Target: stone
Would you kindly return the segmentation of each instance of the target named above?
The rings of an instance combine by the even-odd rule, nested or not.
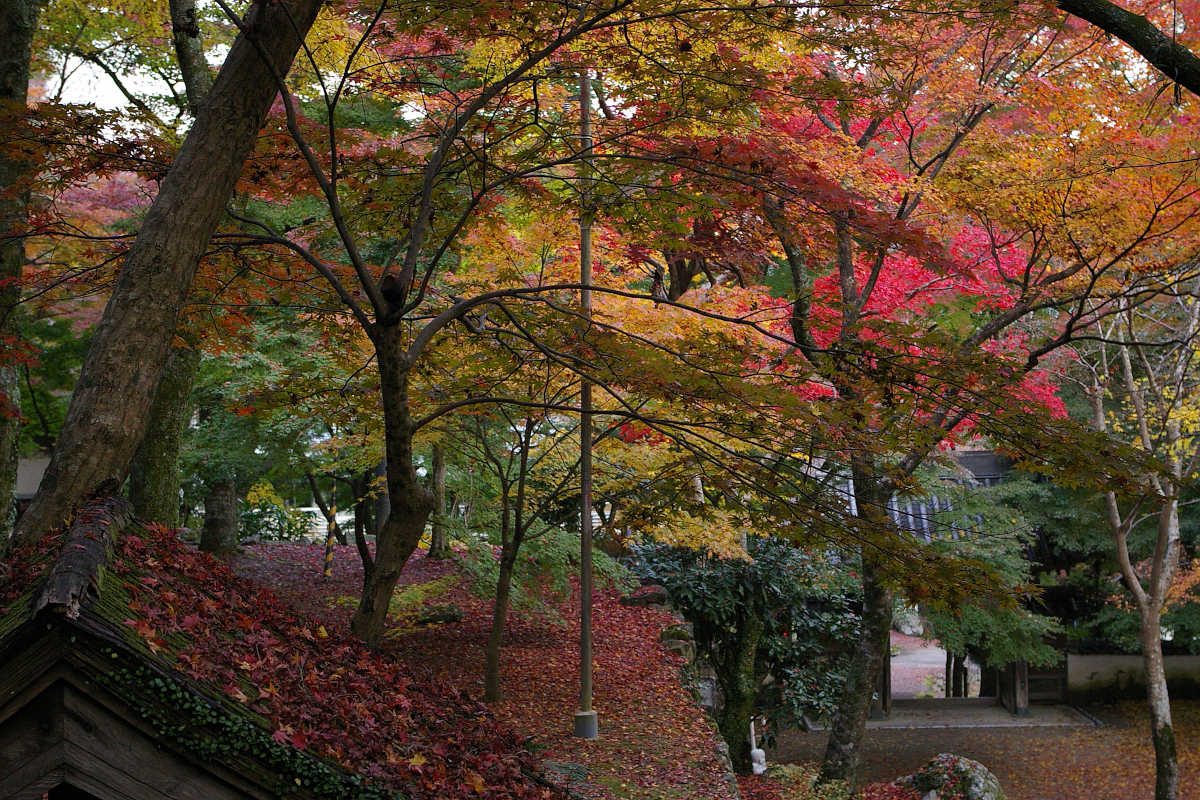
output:
[[[677,623],[664,628],[659,635],[660,642],[666,643],[674,640],[690,642],[694,640],[692,629],[690,624],[684,623]]]
[[[728,745],[720,735],[717,735],[715,745],[716,755],[724,770],[725,781],[729,788],[731,797],[740,798],[740,792],[736,774],[733,769],[732,762]]]
[[[630,595],[620,598],[619,603],[626,606],[643,607],[654,605],[666,605],[668,601],[668,594],[664,587],[652,584],[639,588]]]
[[[941,796],[958,796],[965,800],[1007,800],[998,779],[981,763],[949,753],[943,753],[936,756],[914,773],[896,781],[896,785],[923,793],[922,800],[936,800]]]
[[[696,652],[695,644],[691,641],[685,640],[672,639],[664,642],[664,645],[669,652],[675,653],[681,656],[685,662],[691,663],[695,660]]]
[[[893,618],[893,629],[900,633],[910,636],[923,636],[924,629],[923,622],[916,607],[912,606],[907,606],[897,610]]]
[[[432,606],[425,610],[416,618],[415,623],[419,625],[429,625],[459,622],[463,620],[465,615],[461,608],[452,604],[445,604]]]

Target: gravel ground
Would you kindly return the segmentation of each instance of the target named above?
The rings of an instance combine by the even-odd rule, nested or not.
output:
[[[1154,761],[1148,735],[1148,718],[1143,704],[1132,702],[1086,709],[1104,724],[1099,727],[868,729],[863,748],[866,781],[888,781],[909,773],[938,753],[950,752],[981,761],[998,776],[1010,800],[1150,800],[1153,796]],[[1200,701],[1176,701],[1173,706],[1183,783],[1181,798],[1200,800]],[[819,762],[825,743],[824,732],[803,733],[791,731],[781,734],[779,746],[769,755],[773,762]]]

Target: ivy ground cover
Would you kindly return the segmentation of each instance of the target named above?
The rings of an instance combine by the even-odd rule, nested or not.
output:
[[[599,740],[585,741],[572,737],[572,716],[578,705],[578,644],[577,597],[552,605],[553,614],[510,618],[502,659],[503,700],[491,709],[497,718],[524,739],[527,746],[580,795],[598,800],[625,798],[640,800],[728,800],[734,796],[716,752],[717,732],[680,681],[681,659],[662,648],[657,634],[674,620],[662,610],[622,607],[613,592],[596,594],[593,614],[595,701],[601,732]],[[383,650],[416,675],[454,687],[473,699],[481,696],[485,645],[491,622],[491,604],[472,597],[456,579],[453,562],[428,560],[419,551],[405,568],[397,596],[407,599],[395,609],[396,634],[389,636]],[[361,568],[353,548],[337,548],[333,578],[319,580],[322,545],[274,544],[248,548],[234,564],[237,572],[273,589],[298,612],[331,629],[344,630],[361,584]],[[451,603],[464,610],[462,621],[428,626],[414,625],[419,607]]]

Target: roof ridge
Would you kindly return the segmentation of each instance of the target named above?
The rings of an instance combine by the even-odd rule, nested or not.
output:
[[[81,604],[88,596],[95,598],[99,593],[100,572],[107,564],[115,533],[123,529],[132,519],[132,506],[127,499],[115,493],[97,494],[76,513],[71,523],[61,551],[48,572],[46,580],[35,601],[33,611],[36,615],[47,607],[72,619],[78,618]]]

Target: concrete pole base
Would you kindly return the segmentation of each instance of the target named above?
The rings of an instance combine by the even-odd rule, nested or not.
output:
[[[593,710],[589,711],[577,711],[574,715],[574,736],[579,738],[588,739],[594,739],[598,738],[598,719],[596,711]]]

